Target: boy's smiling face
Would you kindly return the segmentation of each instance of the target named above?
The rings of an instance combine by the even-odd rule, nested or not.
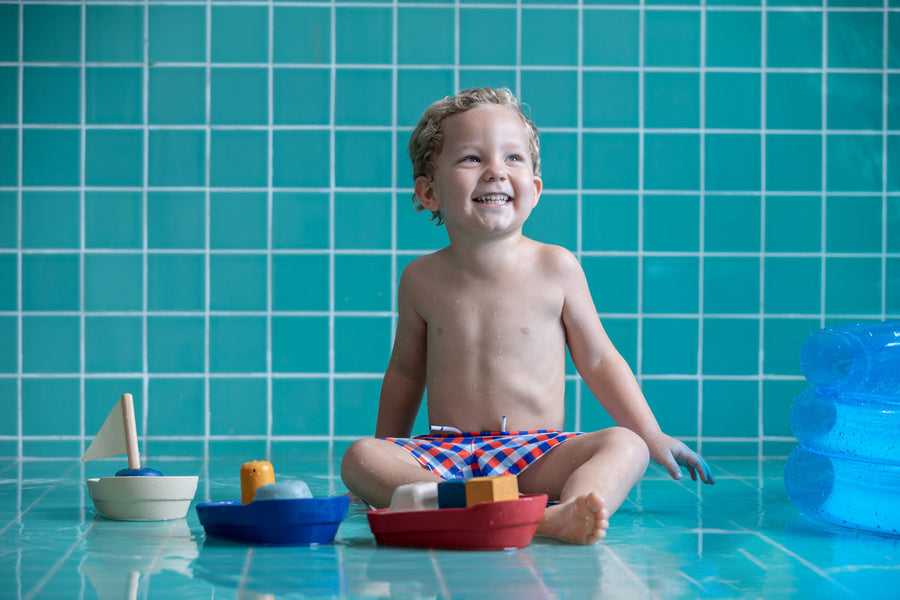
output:
[[[539,199],[543,182],[534,173],[526,131],[521,117],[512,109],[492,104],[486,104],[446,118],[443,123],[444,141],[440,154],[436,157],[434,178],[418,177],[415,186],[416,194],[421,204],[429,210],[440,210],[449,233],[468,231],[482,234],[499,234],[519,231]]]

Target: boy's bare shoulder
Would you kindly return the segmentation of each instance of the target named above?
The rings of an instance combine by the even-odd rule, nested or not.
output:
[[[569,250],[561,246],[542,243],[537,243],[536,254],[537,259],[536,263],[541,269],[549,272],[567,276],[574,274],[581,273],[582,269],[580,263],[575,255]]]

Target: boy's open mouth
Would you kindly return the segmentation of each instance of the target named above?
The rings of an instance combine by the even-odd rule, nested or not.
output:
[[[504,194],[486,194],[476,198],[473,200],[478,203],[494,205],[499,205],[508,203],[511,199],[510,195]]]

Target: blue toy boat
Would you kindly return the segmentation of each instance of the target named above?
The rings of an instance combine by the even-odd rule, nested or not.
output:
[[[238,500],[201,503],[196,506],[199,519],[207,535],[255,544],[276,545],[298,545],[325,544],[333,542],[337,531],[348,510],[349,496],[321,498],[289,498],[257,500],[244,505]]]

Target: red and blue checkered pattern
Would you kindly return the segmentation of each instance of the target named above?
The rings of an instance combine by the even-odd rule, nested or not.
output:
[[[511,474],[517,475],[529,465],[552,448],[567,440],[581,434],[549,430],[530,431],[459,433],[418,436],[414,438],[385,438],[410,452],[422,465],[445,479],[478,477]]]

